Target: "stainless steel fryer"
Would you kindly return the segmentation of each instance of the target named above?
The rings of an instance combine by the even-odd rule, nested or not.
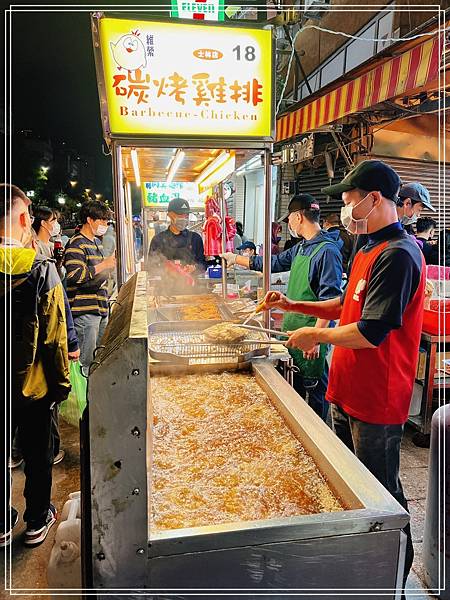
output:
[[[153,532],[149,518],[152,500],[153,420],[151,376],[159,372],[175,377],[186,372],[220,372],[225,364],[186,365],[148,360],[148,294],[144,273],[139,273],[122,286],[103,340],[104,347],[97,353],[88,384],[89,438],[85,447],[90,459],[89,476],[84,493],[85,510],[83,523],[86,546],[88,583],[98,594],[112,596],[111,591],[135,598],[143,590],[164,598],[200,598],[216,594],[235,595],[236,600],[259,600],[264,594],[280,600],[288,594],[302,595],[309,599],[325,593],[334,598],[350,594],[353,600],[365,600],[368,592],[376,599],[400,600],[406,538],[402,530],[408,522],[407,513],[296,393],[265,358],[234,364],[230,370],[248,369],[291,430],[314,460],[332,489],[347,507],[345,511],[253,521]]]

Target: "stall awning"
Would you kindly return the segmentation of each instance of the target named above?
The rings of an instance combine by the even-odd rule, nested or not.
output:
[[[425,85],[431,81],[437,79],[440,65],[442,49],[442,39],[436,36],[395,57],[381,64],[364,74],[277,120],[277,141],[281,141],[312,130],[333,122],[343,117],[375,105],[387,99],[396,97]]]

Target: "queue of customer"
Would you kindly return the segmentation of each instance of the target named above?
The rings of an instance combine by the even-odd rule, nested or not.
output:
[[[86,374],[106,323],[108,311],[105,284],[115,265],[115,256],[103,257],[101,240],[97,237],[106,233],[110,212],[105,204],[95,201],[85,203],[80,212],[81,230],[68,241],[63,265],[54,260],[56,253],[52,240],[58,240],[61,232],[56,211],[43,206],[32,208],[30,199],[16,186],[3,183],[0,187],[0,269],[3,275],[0,285],[0,302],[5,313],[11,314],[11,320],[3,320],[5,340],[11,340],[11,353],[3,356],[11,392],[11,402],[5,402],[7,422],[5,446],[9,450],[4,463],[5,471],[24,462],[26,508],[23,517],[26,524],[24,544],[30,547],[42,544],[57,517],[57,510],[51,502],[52,467],[63,459],[58,426],[58,406],[70,393],[69,360],[79,359]],[[4,505],[10,508],[0,516],[0,548],[9,545],[12,539],[12,532],[19,519],[18,511],[10,505],[11,479],[8,475],[1,478],[0,490]],[[69,301],[64,288],[62,277],[67,285]]]

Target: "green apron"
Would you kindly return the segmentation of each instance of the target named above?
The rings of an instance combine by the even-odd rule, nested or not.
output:
[[[292,300],[303,301],[319,301],[311,288],[309,281],[310,264],[312,259],[324,245],[331,242],[321,242],[314,250],[310,256],[306,256],[298,254],[292,263],[287,292],[287,297]],[[319,358],[312,360],[308,360],[303,357],[303,351],[295,349],[288,349],[303,378],[319,379],[324,371],[327,348],[327,344],[321,344]],[[317,321],[316,317],[295,313],[286,312],[284,316],[282,326],[282,331],[292,331],[304,327],[314,327]]]

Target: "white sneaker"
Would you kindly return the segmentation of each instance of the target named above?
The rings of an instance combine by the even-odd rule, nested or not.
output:
[[[5,547],[10,545],[12,540],[12,531],[16,524],[18,523],[19,517],[18,513],[16,513],[15,519],[11,526],[10,530],[0,535],[0,548]]]
[[[57,519],[57,510],[51,503],[50,505],[45,523],[42,525],[37,525],[32,523],[28,523],[27,528],[25,532],[24,544],[27,546],[35,546],[41,543],[45,540],[50,529]]]
[[[11,470],[12,469],[19,467],[23,462],[23,458],[19,456],[17,457],[10,457],[8,462],[8,466]]]

